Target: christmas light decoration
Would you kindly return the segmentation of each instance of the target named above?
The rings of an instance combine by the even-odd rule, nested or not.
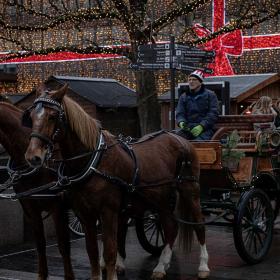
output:
[[[22,57],[10,58],[8,57],[13,57],[13,55],[8,53],[9,54],[5,53],[0,54],[0,60],[2,59],[2,64],[9,64],[30,63],[41,63],[58,62],[73,61],[77,60],[79,61],[83,60],[104,59],[118,58],[122,57],[116,54],[109,54],[103,53],[99,54],[93,53],[95,54],[84,54],[72,52],[59,52],[57,53],[49,53],[46,55],[39,54],[37,55],[31,55],[26,57]]]
[[[214,39],[209,41],[203,45],[207,50],[214,50],[216,54],[214,63],[209,64],[208,67],[212,68],[214,71],[213,75],[233,75],[234,72],[228,58],[228,55],[237,56],[241,56],[244,51],[261,50],[265,49],[280,48],[280,34],[275,34],[267,35],[269,34],[254,36],[242,36],[242,30],[234,30],[234,31],[224,34],[218,36]],[[225,0],[213,0],[213,8],[212,28],[213,32],[220,30],[225,26],[227,27],[225,21]],[[201,38],[209,36],[212,32],[198,24],[196,24],[193,28],[197,35]]]
[[[249,32],[243,29],[251,26],[238,22],[237,18],[231,20],[226,24],[225,11],[234,10],[237,1],[229,0],[205,0],[182,2],[181,6],[176,2],[170,0],[152,1],[130,1],[127,7],[121,2],[113,0],[116,5],[105,1],[101,3],[103,8],[90,6],[91,1],[44,1],[32,0],[28,1],[10,1],[10,7],[3,7],[3,18],[0,18],[1,38],[9,38],[9,41],[1,41],[1,50],[13,50],[14,53],[8,53],[9,63],[20,63],[35,62],[35,65],[23,64],[18,64],[18,91],[27,92],[50,75],[71,75],[91,77],[115,78],[130,87],[135,89],[135,80],[134,73],[128,68],[131,61],[123,56],[131,58],[130,49],[131,37],[134,46],[141,42],[146,43],[152,40],[155,34],[157,41],[169,39],[167,34],[173,34],[177,35],[182,31],[175,20],[189,12],[199,12],[200,17],[195,21],[209,27],[211,23],[210,11],[212,2],[212,29],[196,25],[195,29],[201,40],[217,32],[221,32],[219,36],[204,45],[217,53],[216,61],[213,66],[217,75],[240,73],[275,72],[280,70],[276,57],[280,56],[279,37],[276,23],[274,30],[269,27],[263,32],[261,27],[255,27]],[[169,90],[168,71],[156,71],[159,94]],[[21,58],[15,51],[26,50],[26,57]],[[185,81],[186,76],[177,72],[178,81]],[[118,45],[114,48],[106,47],[98,47],[102,45]],[[204,14],[204,3],[210,3],[206,7],[208,13]],[[271,26],[271,21],[260,26]],[[273,18],[273,14],[269,14],[265,19]],[[28,21],[28,15],[32,16],[34,20]],[[48,63],[48,62],[65,61],[62,63]],[[12,15],[11,20],[7,20],[9,15]],[[261,59],[263,63],[257,63]],[[233,30],[238,26],[238,30]]]

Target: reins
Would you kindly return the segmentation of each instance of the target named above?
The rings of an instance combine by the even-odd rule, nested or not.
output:
[[[57,184],[58,183],[54,181],[50,183],[42,185],[38,187],[35,187],[26,191],[21,192],[17,193],[4,193],[3,195],[3,192],[17,185],[22,178],[31,176],[38,172],[39,172],[40,168],[33,168],[28,165],[29,164],[25,164],[18,166],[14,166],[14,163],[10,157],[6,166],[9,177],[8,180],[3,184],[0,185],[1,186],[0,191],[0,199],[7,199],[16,200],[29,197],[32,196],[32,198],[39,198],[43,197],[45,198],[47,194],[43,195],[44,194],[37,194],[42,191],[49,190],[49,189]],[[45,169],[48,169],[54,172],[56,172],[57,171],[49,167],[44,166]],[[54,196],[53,194],[52,197]]]

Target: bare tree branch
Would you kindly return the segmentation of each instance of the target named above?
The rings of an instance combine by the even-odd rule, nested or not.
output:
[[[28,8],[24,5],[18,2],[18,0],[8,0],[7,2],[7,6],[16,7],[20,10],[30,15],[38,16],[43,17],[50,19],[53,17],[48,14],[44,13],[37,11],[33,9]]]
[[[142,32],[145,34],[150,34],[151,32],[155,34],[161,29],[175,21],[178,17],[182,16],[194,11],[195,10],[201,6],[211,1],[209,0],[205,0],[197,1],[195,0],[191,2],[187,4],[186,4],[179,8],[175,8],[156,20],[150,25],[145,28]]]
[[[56,27],[68,22],[75,22],[73,23],[84,21],[89,21],[103,19],[121,19],[118,13],[110,10],[101,10],[98,8],[92,8],[85,10],[79,10],[75,12],[70,12],[66,14],[58,16],[50,21],[51,22],[35,25],[13,25],[6,22],[2,15],[0,18],[0,26],[5,29],[10,30],[33,31],[33,32],[40,31],[45,31],[52,28]]]

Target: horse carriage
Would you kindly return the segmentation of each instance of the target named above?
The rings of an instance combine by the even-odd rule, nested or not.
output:
[[[280,195],[279,164],[280,133],[276,130],[271,129],[274,117],[270,115],[248,115],[234,116],[226,116],[220,116],[217,125],[217,130],[211,141],[193,143],[200,158],[201,170],[200,180],[201,190],[201,203],[203,211],[210,223],[216,225],[229,226],[233,228],[233,236],[236,249],[241,258],[250,265],[262,261],[269,251],[272,239],[274,222],[279,210]]]
[[[206,224],[232,227],[235,246],[240,257],[248,264],[254,264],[263,260],[269,250],[272,239],[274,220],[279,212],[280,202],[280,193],[279,168],[280,160],[278,152],[280,145],[280,132],[271,129],[270,124],[274,120],[272,115],[229,115],[220,116],[216,128],[216,132],[211,141],[193,142],[200,161],[201,172],[200,176],[201,196],[201,205],[206,218]],[[136,232],[140,243],[145,250],[154,255],[159,254],[163,247],[164,238],[160,222],[156,212],[147,211],[142,219],[136,219]],[[71,212],[69,226],[72,231],[78,235],[84,235],[81,225],[77,217]],[[234,147],[228,147],[228,141],[235,141]],[[239,139],[231,139],[234,130],[239,134],[233,134]]]
[[[64,161],[57,173],[59,179],[56,183],[21,192],[10,198],[22,198],[28,195],[41,197],[56,193],[63,194],[72,188],[67,197],[83,225],[88,252],[92,268],[92,277],[97,279],[100,275],[100,266],[98,258],[96,228],[97,221],[101,218],[107,279],[116,279],[114,250],[118,249],[121,257],[125,256],[125,239],[129,216],[131,208],[135,219],[137,235],[140,243],[146,251],[156,255],[161,255],[159,262],[153,272],[153,279],[163,279],[169,264],[173,245],[177,235],[178,225],[181,231],[180,239],[184,248],[188,248],[191,242],[193,229],[197,235],[201,251],[199,269],[199,278],[207,278],[209,274],[207,250],[205,244],[205,224],[225,225],[232,226],[236,248],[242,259],[248,263],[259,263],[267,254],[271,245],[274,220],[279,208],[278,150],[279,142],[279,134],[265,129],[266,124],[271,121],[272,116],[221,116],[217,125],[217,131],[211,141],[191,143],[173,133],[162,132],[149,135],[134,143],[118,139],[106,131],[101,131],[97,122],[89,117],[75,102],[64,97],[68,87],[64,87],[58,90],[39,89],[40,97],[35,100],[34,106],[24,113],[23,124],[33,128],[28,148],[25,156],[31,166],[37,168],[42,166],[51,154],[55,142],[59,143]],[[233,130],[238,131],[240,141],[233,147],[227,146]],[[231,157],[236,151],[243,154],[235,168],[228,165],[233,161]],[[65,269],[69,279],[73,278],[67,255]],[[176,193],[180,218],[174,216],[173,212],[176,202]],[[254,130],[253,123],[259,126],[260,130]],[[207,217],[205,223],[201,212]],[[226,162],[223,152],[229,158]]]
[[[235,246],[240,257],[248,264],[255,264],[262,261],[269,251],[272,240],[274,221],[278,214],[280,206],[280,131],[271,129],[271,124],[274,119],[274,115],[221,115],[216,126],[216,132],[210,141],[192,142],[198,155],[200,163],[200,178],[201,206],[206,219],[205,224],[211,225],[232,227]],[[156,252],[161,250],[164,243],[164,237],[160,222],[156,213],[148,213],[144,219],[146,223],[138,224],[139,233],[142,226],[146,227],[145,235],[139,235],[141,240],[148,241],[146,247],[150,246]],[[180,221],[184,223],[189,221]]]

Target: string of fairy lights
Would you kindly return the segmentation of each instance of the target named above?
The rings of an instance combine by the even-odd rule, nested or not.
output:
[[[16,20],[9,22],[4,18],[0,16],[0,26],[4,27],[7,31],[4,35],[17,39],[19,35],[26,50],[34,50],[21,56],[33,54],[43,55],[67,50],[79,53],[98,53],[128,55],[128,50],[126,46],[121,48],[101,47],[94,44],[98,41],[100,45],[120,45],[125,46],[130,43],[127,27],[138,26],[142,16],[140,12],[133,17],[129,16],[121,26],[117,20],[125,16],[125,10],[116,10],[106,6],[106,10],[94,7],[89,9],[81,8],[76,11],[69,9],[65,15],[56,16],[52,15],[39,23],[20,23]],[[135,89],[135,80],[134,73],[128,68],[130,61],[124,57],[119,59],[82,61],[76,62],[22,64],[18,65],[18,86],[16,90],[20,92],[30,92],[34,86],[46,79],[50,75],[67,75],[91,77],[114,78],[130,87]],[[276,57],[280,55],[280,49],[267,49],[246,53],[239,57],[229,57],[231,63],[237,74],[242,73],[271,72],[279,71],[280,66],[276,62]],[[154,32],[158,31],[160,26],[165,26],[159,34],[178,34],[183,30],[179,30],[174,18],[184,13],[184,9],[190,9],[189,3],[181,8],[164,14],[157,7],[168,7],[174,1],[168,0],[154,1],[148,3],[147,11],[157,8],[154,13],[156,17],[152,24],[145,24],[140,33],[142,40],[147,41]],[[272,14],[268,16],[269,21],[254,26],[249,32],[244,29],[250,26],[233,19],[218,32],[211,35],[212,37],[229,32],[237,27],[243,30],[243,34],[273,34],[280,30],[279,21],[274,21],[275,15]],[[202,17],[194,19],[194,23],[204,22],[209,29],[211,29],[212,4],[210,0],[197,0],[191,8]],[[156,71],[159,95],[169,90],[167,71]],[[41,1],[32,0],[33,6],[25,6],[26,12],[39,18],[45,13],[43,8],[41,14],[34,14],[35,6],[40,7]],[[15,46],[14,42],[0,41],[0,50],[22,50],[21,46]],[[186,38],[188,42],[199,43],[205,42],[210,38],[203,38],[197,41],[195,35],[191,38]],[[234,7],[234,0],[227,0],[226,9]],[[167,35],[159,35],[155,38],[159,41],[168,39]],[[185,80],[185,75],[178,73],[177,78],[178,82]],[[11,58],[15,58],[19,54],[12,53]],[[17,14],[21,11],[23,7],[18,7]],[[80,1],[81,6],[87,1]],[[9,12],[13,7],[8,7]],[[15,91],[11,86],[10,91]],[[73,28],[78,24],[79,28]],[[7,84],[4,89],[7,90]]]

